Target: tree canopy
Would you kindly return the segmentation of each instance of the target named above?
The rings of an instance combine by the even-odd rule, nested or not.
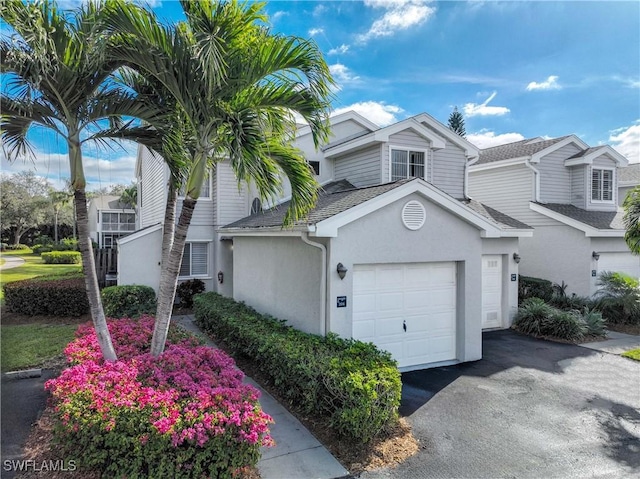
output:
[[[465,123],[463,115],[458,111],[457,107],[454,107],[454,109],[450,115],[448,119],[448,127],[453,131],[464,138],[466,136]]]

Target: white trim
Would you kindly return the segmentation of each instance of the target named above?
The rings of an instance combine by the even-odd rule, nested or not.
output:
[[[423,180],[417,178],[354,207],[316,224],[315,237],[337,237],[339,228],[365,216],[379,209],[403,198],[412,193],[417,193],[430,200],[481,230],[481,237],[492,238],[498,238],[503,236],[503,230],[491,223],[481,215],[463,205],[458,201],[444,194],[428,183]]]
[[[587,144],[578,137],[572,134],[566,138],[538,152],[531,155],[530,160],[533,163],[539,163],[542,158],[547,155],[572,143],[576,144],[580,148],[583,150],[589,149],[589,145]]]
[[[423,180],[428,181],[428,157],[429,149],[414,148],[408,147],[389,144],[388,147],[388,167],[389,173],[388,178],[388,182],[397,181],[392,179],[392,150],[396,150],[405,151],[408,153],[413,152],[420,152],[424,153],[424,175]],[[414,178],[409,175],[409,154],[407,157],[407,176],[402,179]]]
[[[617,188],[615,188],[616,180],[616,168],[609,167],[591,166],[588,171],[589,171],[589,193],[588,197],[589,199],[589,203],[596,205],[611,205],[616,203],[617,198]],[[593,174],[595,170],[608,171],[612,171],[611,188],[611,200],[603,200],[593,199]],[[604,183],[604,178],[601,178],[602,182]],[[602,193],[605,191],[602,189]]]
[[[534,167],[532,166],[530,161],[525,161],[525,166],[532,170],[534,174],[534,200],[538,202],[540,201],[540,189],[541,191],[540,182],[540,172]]]
[[[584,223],[551,210],[548,209],[541,205],[531,202],[530,203],[530,209],[562,223],[584,232],[586,237],[623,237],[625,230],[603,230],[595,228]]]
[[[330,117],[329,120],[330,125],[336,125],[351,120],[369,130],[374,131],[380,129],[379,125],[372,122],[353,110],[349,110],[349,111]],[[309,125],[305,125],[297,129],[296,138],[304,136],[311,133],[311,128]]]
[[[609,145],[602,145],[587,155],[579,158],[568,159],[564,161],[565,166],[573,166],[586,164],[591,165],[595,159],[601,156],[606,155],[616,162],[617,167],[623,167],[628,165],[628,160]]]
[[[162,229],[162,223],[158,223],[156,224],[139,230],[131,233],[124,237],[118,240],[118,244],[124,244],[142,237],[146,236],[146,235]]]
[[[421,113],[413,117],[414,120],[420,123],[426,123],[432,128],[437,131],[437,133],[463,149],[467,158],[478,158],[480,149],[464,138],[454,132],[433,117],[426,113]]]
[[[178,280],[187,280],[191,278],[196,279],[210,279],[212,278],[210,270],[211,268],[211,263],[212,255],[211,257],[212,249],[211,245],[213,241],[209,239],[201,240],[191,240],[189,239],[185,241],[185,248],[187,244],[192,244],[196,243],[201,244],[207,244],[207,257],[206,262],[207,272],[203,274],[190,274],[182,277],[178,271]],[[179,269],[182,269],[182,261],[184,258],[184,253],[181,262]],[[192,270],[192,262],[190,257],[190,270]],[[192,253],[192,248],[189,252]]]
[[[519,157],[514,159],[502,160],[480,164],[470,164],[469,169],[469,173],[494,169],[522,164],[526,163],[529,157]]]
[[[314,232],[315,230],[314,226],[302,227],[304,228],[298,227],[294,229],[284,229],[280,226],[272,226],[274,227],[254,228],[243,228],[225,229],[222,232],[218,231],[219,234],[232,237],[260,237],[283,236],[292,236],[299,237],[302,232]]]

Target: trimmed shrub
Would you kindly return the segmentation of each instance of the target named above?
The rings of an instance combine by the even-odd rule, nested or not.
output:
[[[397,419],[401,393],[401,381],[397,365],[389,353],[378,350],[373,344],[338,338],[334,333],[324,337],[304,333],[288,326],[282,321],[260,314],[245,305],[213,293],[203,293],[194,299],[196,321],[202,329],[222,340],[235,353],[252,358],[259,369],[270,378],[282,396],[308,413],[325,416],[338,434],[364,442],[368,442],[387,426],[394,424]]]
[[[103,477],[232,478],[243,468],[255,465],[260,457],[260,447],[273,444],[267,430],[272,419],[261,410],[258,402],[259,392],[254,387],[242,383],[243,373],[235,368],[233,360],[220,350],[196,345],[198,340],[183,332],[174,337],[170,333],[166,350],[156,359],[147,353],[155,319],[146,315],[138,321],[127,318],[108,322],[120,360],[113,362],[103,362],[95,333],[89,325],[79,328],[76,340],[69,344],[65,352],[73,366],[45,385],[53,397],[56,421],[55,436],[69,457],[76,459],[81,467],[98,469]]]
[[[136,285],[119,285],[104,288],[101,293],[104,311],[106,316],[114,318],[125,317],[135,317],[144,314],[155,314],[156,308],[156,298],[155,291],[150,286]]]
[[[549,302],[554,294],[554,290],[553,283],[550,281],[538,278],[524,276],[520,275],[518,284],[519,302],[521,303],[530,298],[539,298]]]
[[[5,305],[8,311],[23,314],[29,316],[41,315],[62,316],[80,316],[89,312],[89,306],[84,279],[81,273],[70,273],[65,275],[45,276],[4,284]]]
[[[79,264],[81,261],[81,253],[74,251],[53,251],[49,252],[44,252],[40,254],[45,264]]]
[[[60,251],[79,251],[78,240],[74,238],[63,238],[59,243],[55,245],[55,250]]]
[[[30,250],[29,246],[24,244],[10,244],[6,245],[5,249],[9,251],[21,250],[25,249],[26,250]]]
[[[32,247],[32,252],[35,254],[40,255],[43,253],[45,253],[53,251],[53,246],[50,245],[36,244]]]
[[[197,294],[199,294],[205,291],[205,286],[204,282],[198,279],[193,279],[182,282],[178,285],[176,290],[176,294],[180,300],[180,304],[185,307],[190,308],[193,306],[193,297]]]

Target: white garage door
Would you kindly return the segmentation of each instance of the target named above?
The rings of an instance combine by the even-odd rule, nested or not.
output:
[[[636,278],[640,277],[640,257],[632,255],[630,252],[618,252],[612,253],[602,252],[598,261],[598,273],[606,271],[621,272]]]
[[[456,359],[456,270],[454,262],[440,263],[381,264],[355,265],[353,283],[353,338],[373,343],[380,348],[389,351],[402,367],[411,366]]]

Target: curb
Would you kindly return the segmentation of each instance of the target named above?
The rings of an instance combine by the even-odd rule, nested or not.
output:
[[[6,378],[11,379],[24,379],[42,377],[42,369],[28,369],[30,370],[15,371],[7,372],[3,374]]]

